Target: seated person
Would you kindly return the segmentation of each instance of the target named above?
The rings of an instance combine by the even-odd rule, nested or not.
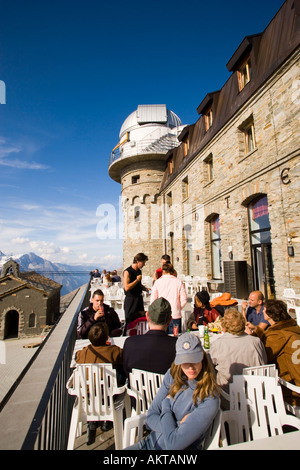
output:
[[[210,298],[208,292],[204,290],[195,294],[194,300],[195,304],[194,305],[194,310],[192,314],[189,318],[187,322],[187,329],[193,330],[197,330],[199,325],[208,325],[208,323],[214,323],[217,318],[219,317],[219,313],[216,309],[211,307],[209,302]]]
[[[106,323],[108,327],[109,331],[109,336],[113,337],[120,336],[122,333],[121,322],[115,310],[108,305],[104,303],[104,296],[103,292],[98,288],[93,294],[90,305],[80,312],[78,317],[77,332],[77,339],[87,339],[89,329],[96,323]]]
[[[236,308],[232,307],[225,311],[222,321],[222,327],[225,334],[210,344],[209,355],[217,373],[217,383],[221,386],[224,391],[228,393],[229,389],[229,383],[232,382],[232,376],[242,374],[243,368],[262,365],[266,364],[267,360],[265,349],[262,342],[259,338],[245,333],[245,325],[246,321],[243,315]]]
[[[254,330],[254,327],[257,326],[264,330],[270,326],[269,322],[265,320],[264,315],[264,297],[261,291],[254,291],[250,293],[248,300],[248,304],[246,300],[242,304],[242,312],[246,319],[246,332],[251,335]]]
[[[106,287],[111,287],[112,285],[112,279],[110,273],[107,273],[104,278],[103,283]]]
[[[108,335],[108,326],[104,322],[95,324],[89,329],[88,336],[89,341],[92,343],[76,353],[75,359],[76,363],[82,364],[111,363],[116,370],[117,376],[117,381],[119,386],[124,385],[126,380],[122,364],[123,360],[122,353],[122,349],[114,345],[107,345]],[[95,440],[96,432],[99,422],[92,421],[88,423],[88,445],[92,444]],[[99,423],[102,431],[107,431],[112,427],[110,423],[105,421]],[[124,395],[117,395],[114,398],[115,401],[122,401]]]
[[[87,363],[111,363],[115,369],[123,370],[116,366],[122,366],[123,360],[123,352],[121,348],[117,346],[113,345],[107,345],[108,337],[109,337],[107,324],[103,322],[94,324],[90,329],[88,333],[88,338],[91,343],[79,351],[77,351],[75,359],[76,363],[84,364]],[[124,385],[124,379],[123,382]]]
[[[98,269],[93,270],[91,273],[90,271],[90,275],[94,278],[100,278],[101,276]]]
[[[285,302],[278,300],[268,300],[265,304],[264,315],[265,319],[271,325],[266,331],[259,327],[255,327],[255,334],[261,338],[265,346],[267,357],[268,364],[276,364],[279,376],[286,381],[300,387],[299,345],[300,343],[300,328],[297,324],[296,320],[292,319],[288,313]],[[286,400],[293,405],[300,406],[300,395],[283,386],[283,393]]]
[[[121,277],[118,275],[116,270],[115,269],[112,273],[111,279],[112,283],[122,282],[121,281]]]
[[[215,380],[214,372],[197,336],[190,333],[185,333],[178,338],[176,345],[176,354],[175,359],[165,376],[162,385],[153,400],[147,414],[146,427],[151,430],[150,434],[136,444],[127,448],[126,450],[201,450],[211,424],[219,409],[219,390]]]
[[[167,334],[167,330],[172,318],[170,302],[163,298],[159,298],[150,305],[146,316],[149,326],[147,333],[140,335],[129,336],[124,343],[123,354],[123,365],[125,373],[127,377],[133,368],[161,374],[164,374],[169,368],[175,357],[175,347],[177,338]]]

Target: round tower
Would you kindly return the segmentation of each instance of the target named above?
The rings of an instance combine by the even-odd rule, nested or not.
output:
[[[165,105],[141,105],[127,117],[122,126],[119,135],[119,142],[112,152],[109,165],[109,174],[111,178],[122,185],[122,205],[124,222],[123,243],[123,263],[124,269],[132,263],[134,255],[142,251],[150,258],[142,272],[150,276],[159,265],[161,257],[165,250],[165,245],[162,236],[163,212],[163,206],[160,196],[160,188],[166,165],[164,157],[169,150],[178,146],[179,142],[177,138],[183,127],[181,121],[175,113],[167,109]]]

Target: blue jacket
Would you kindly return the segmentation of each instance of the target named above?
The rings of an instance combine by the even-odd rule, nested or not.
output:
[[[197,384],[197,380],[188,380],[188,388],[179,391],[174,398],[166,398],[173,380],[169,369],[165,375],[162,385],[154,399],[148,412],[146,424],[151,431],[151,439],[156,450],[169,450],[200,449],[202,443],[205,438],[211,424],[219,409],[219,398],[210,396],[201,401],[199,400],[196,407],[193,402],[193,394]],[[191,413],[181,425],[180,422],[187,413]]]

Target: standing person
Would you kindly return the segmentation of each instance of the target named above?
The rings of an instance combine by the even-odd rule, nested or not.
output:
[[[163,276],[154,283],[150,299],[150,303],[159,298],[162,297],[166,299],[170,302],[172,311],[172,320],[169,326],[168,331],[169,334],[172,334],[174,325],[177,325],[179,329],[179,333],[181,333],[181,311],[187,303],[187,296],[184,285],[182,281],[176,277],[174,269],[172,263],[165,263],[162,267]]]
[[[219,390],[215,380],[214,372],[198,337],[190,333],[185,333],[177,339],[175,361],[165,375],[162,385],[155,397],[147,414],[146,427],[152,431],[148,436],[125,450],[200,450],[210,427],[219,409]]]
[[[246,300],[242,304],[242,312],[246,319],[246,331],[248,334],[252,334],[254,330],[255,326],[259,326],[263,330],[270,326],[270,324],[264,317],[264,297],[261,291],[254,291],[250,293],[248,300],[248,304]]]
[[[170,256],[166,254],[161,257],[161,267],[156,270],[153,275],[153,283],[162,276],[162,267],[166,262],[170,263],[171,261]]]
[[[124,270],[123,277],[123,286],[125,294],[124,306],[125,320],[125,331],[126,333],[127,324],[132,321],[132,317],[136,312],[140,311],[144,311],[144,305],[142,293],[144,291],[149,291],[149,289],[142,285],[142,273],[141,269],[145,266],[145,264],[148,259],[147,255],[143,253],[138,253],[133,260],[133,264]]]
[[[163,298],[159,298],[152,303],[146,313],[146,318],[149,325],[149,330],[143,335],[137,335],[129,337],[124,343],[123,352],[123,367],[127,377],[133,368],[161,374],[165,374],[170,367],[175,357],[175,347],[177,338],[167,334],[168,327],[172,318],[170,302]]]

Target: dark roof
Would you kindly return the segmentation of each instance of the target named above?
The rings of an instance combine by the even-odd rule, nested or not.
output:
[[[56,289],[61,289],[62,285],[34,271],[30,271],[26,272],[20,272],[19,276],[21,280],[25,280],[26,282],[32,286],[45,291],[47,292],[51,292]]]
[[[184,158],[182,144],[165,155],[167,160],[172,153],[173,161],[173,171],[170,175],[166,169],[161,186],[162,191],[182,170],[211,140],[249,99],[262,86],[299,46],[300,38],[300,0],[286,0],[275,16],[263,32],[245,37],[227,64],[228,69],[233,72],[219,92],[209,92],[205,97],[197,109],[199,113],[203,113],[209,105],[213,105],[213,124],[207,132],[205,128],[204,116],[200,116],[192,129],[192,135],[190,135],[189,154]],[[252,72],[251,81],[239,92],[236,70],[247,54],[250,54]]]
[[[44,276],[33,271],[29,271],[27,272],[20,272],[18,277],[12,274],[8,274],[0,279],[1,282],[7,279],[13,279],[20,282],[20,286],[18,287],[10,288],[6,291],[1,294],[2,297],[8,294],[12,291],[21,290],[19,289],[28,286],[40,290],[46,293],[46,294],[50,294],[59,289],[61,289],[62,285]]]

